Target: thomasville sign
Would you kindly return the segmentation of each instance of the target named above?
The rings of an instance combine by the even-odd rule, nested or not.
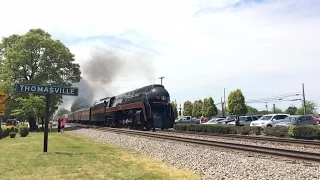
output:
[[[74,96],[78,96],[78,88],[74,87],[62,87],[46,85],[42,85],[24,84],[16,84],[15,92],[20,93],[26,93],[41,94],[45,94],[46,96],[46,102],[45,119],[44,138],[44,144],[43,151],[47,153],[48,147],[48,134],[49,116],[49,108],[50,100],[49,100],[51,95],[61,95]]]
[[[78,88],[74,87],[63,87],[44,85],[40,85],[22,84],[16,84],[16,92],[25,93],[33,93],[48,94],[63,95],[74,96],[78,96]]]

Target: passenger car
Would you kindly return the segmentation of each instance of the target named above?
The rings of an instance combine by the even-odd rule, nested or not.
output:
[[[195,118],[190,116],[185,116],[183,117],[182,117],[174,122],[176,124],[198,124],[200,123],[200,119]]]
[[[276,124],[283,122],[286,117],[291,116],[288,114],[269,114],[262,116],[262,117],[255,121],[252,121],[250,124],[250,126],[256,126],[264,128],[265,127],[271,127],[275,125]]]
[[[240,115],[239,120],[240,125],[244,126],[246,125],[250,125],[251,122],[259,119],[257,118],[259,117],[253,116],[241,116]],[[226,123],[229,125],[235,125],[235,121],[231,121],[233,122]]]
[[[227,118],[223,120],[216,122],[219,124],[226,124],[230,122],[235,121],[235,117],[237,116],[234,115],[229,115],[231,116],[227,116]]]
[[[320,126],[320,117],[315,115],[312,115],[312,116],[314,119],[314,121],[315,119]]]
[[[18,121],[14,119],[8,119],[5,124],[7,126],[17,126],[18,125]]]
[[[216,124],[220,121],[225,120],[225,118],[214,118],[212,119],[211,119],[208,121],[202,124]]]
[[[285,126],[287,127],[291,125],[296,125],[294,126],[303,125],[316,125],[317,123],[311,115],[292,115],[294,116],[290,116],[284,119],[283,122],[276,124],[274,125],[277,126]]]

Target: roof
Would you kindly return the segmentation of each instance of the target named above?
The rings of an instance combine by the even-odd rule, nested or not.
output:
[[[286,115],[290,116],[290,114],[281,113],[278,113],[274,114],[266,114],[262,116],[269,116],[282,115]]]

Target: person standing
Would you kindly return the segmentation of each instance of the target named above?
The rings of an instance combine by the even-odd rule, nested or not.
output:
[[[61,128],[61,119],[58,119],[58,132],[60,132]]]
[[[65,127],[66,120],[64,119],[62,119],[61,124],[61,131],[62,133]]]
[[[202,115],[200,118],[200,123],[201,125],[204,121],[204,117]]]
[[[238,114],[235,119],[235,124],[236,126],[240,126],[240,119]]]

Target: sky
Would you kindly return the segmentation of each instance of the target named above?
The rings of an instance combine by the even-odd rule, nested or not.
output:
[[[101,88],[112,90],[115,95],[144,86],[148,84],[160,83],[159,77],[164,75],[163,84],[170,94],[171,98],[179,104],[187,100],[194,100],[212,96],[216,103],[220,102],[225,87],[226,99],[232,90],[241,89],[249,105],[253,106],[260,110],[266,110],[264,101],[268,101],[268,110],[274,102],[277,107],[284,109],[291,105],[300,106],[302,101],[286,101],[270,102],[269,97],[275,98],[290,94],[299,94],[292,97],[286,96],[287,100],[302,99],[302,82],[305,86],[306,100],[311,100],[320,105],[320,87],[317,83],[320,52],[320,0],[314,0],[169,0],[137,0],[133,1],[125,0],[80,0],[76,1],[48,0],[44,1],[36,0],[1,0],[0,17],[3,17],[0,24],[0,37],[5,37],[15,33],[22,34],[33,28],[41,28],[52,34],[53,38],[61,40],[75,55],[77,61],[80,65],[88,61],[90,54],[97,48],[102,48],[122,54],[128,63],[139,63],[142,71],[147,61],[149,69],[149,74],[137,73],[137,69],[132,69],[132,73],[122,73],[115,77],[110,85]],[[105,94],[101,93],[95,99],[103,98]],[[73,100],[65,98],[65,102]]]

